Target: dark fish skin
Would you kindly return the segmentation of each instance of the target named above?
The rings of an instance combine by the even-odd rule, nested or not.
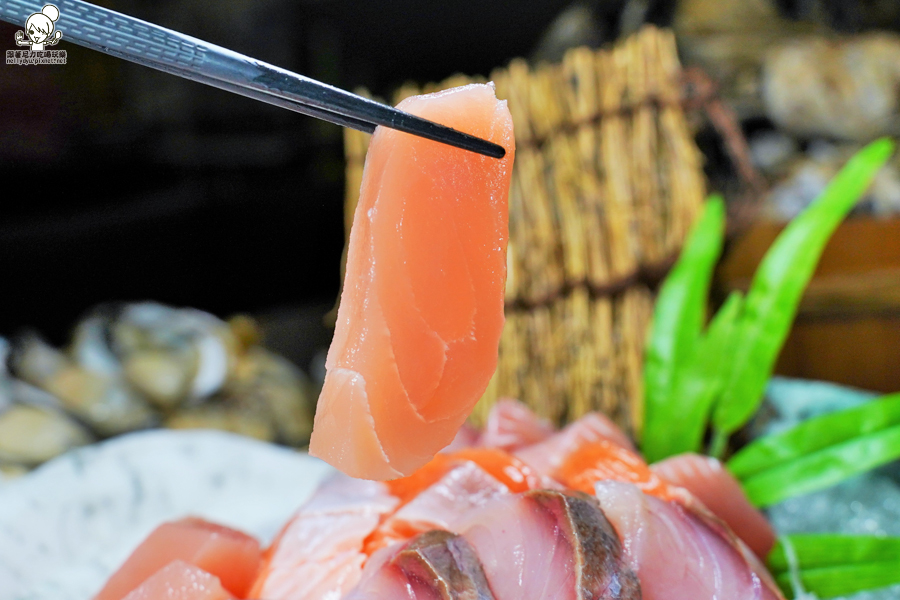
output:
[[[469,529],[462,523],[450,525],[453,530],[461,524],[460,534],[442,530],[432,530],[418,535],[394,548],[380,550],[385,554],[383,559],[372,558],[359,585],[347,597],[356,600],[520,600],[527,598],[582,600],[642,600],[642,591],[637,577],[624,562],[622,545],[615,530],[594,498],[580,492],[543,489],[497,498],[473,515],[475,529]],[[529,547],[528,543],[552,545]],[[474,539],[470,537],[473,531],[480,532]],[[491,540],[506,541],[497,545]],[[491,554],[479,556],[479,551]]]
[[[434,530],[419,535],[414,538],[390,560],[390,564],[403,572],[417,590],[425,594],[416,593],[416,597],[433,598],[443,600],[495,600],[485,576],[480,560],[466,540],[460,536],[446,531]]]
[[[605,516],[596,499],[580,492],[561,492],[553,490],[533,490],[525,493],[526,497],[537,504],[556,521],[562,535],[569,539],[574,551],[574,569],[578,577],[577,590],[579,600],[641,600],[642,596],[638,577],[623,562],[621,544],[615,530]]]

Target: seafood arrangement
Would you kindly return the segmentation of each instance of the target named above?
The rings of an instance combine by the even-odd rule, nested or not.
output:
[[[673,457],[649,468],[626,435],[603,414],[591,412],[559,431],[516,400],[501,401],[492,408],[483,431],[463,424],[493,373],[503,320],[508,164],[469,155],[449,156],[411,137],[379,129],[373,136],[351,238],[344,289],[309,451],[343,470],[320,487],[262,553],[248,536],[193,518],[163,525],[146,539],[96,596],[97,600],[178,598],[270,598],[293,600],[325,598],[636,599],[689,598],[780,599],[781,592],[761,562],[774,545],[774,533],[720,462],[690,454]],[[407,101],[406,109],[511,144],[513,123],[490,85],[472,85]]]
[[[716,460],[683,454],[649,468],[614,424],[601,414],[591,413],[558,432],[517,401],[503,400],[493,408],[483,431],[463,427],[451,445],[412,475],[387,482],[360,480],[338,473],[324,483],[284,527],[269,547],[260,552],[258,543],[244,534],[194,519],[165,524],[148,537],[96,596],[97,600],[170,598],[274,598],[288,600],[328,598],[476,598],[480,599],[575,598],[637,599],[690,598],[777,599],[783,596],[760,561],[776,540],[764,517],[751,506],[730,474]],[[180,596],[161,596],[165,589],[179,590]]]
[[[474,84],[405,101],[408,110],[508,145],[504,161],[435,148],[435,144],[379,128],[372,137],[350,239],[343,292],[309,451],[342,471],[325,482],[285,525],[266,550],[244,533],[194,518],[163,524],[142,543],[100,591],[95,600],[210,599],[458,599],[507,600],[555,598],[637,600],[714,598],[773,600],[805,594],[801,578],[817,590],[866,589],[840,573],[848,567],[876,572],[880,585],[893,582],[890,566],[873,561],[896,540],[829,538],[827,558],[816,555],[816,538],[797,539],[800,560],[789,538],[779,542],[759,507],[830,485],[898,457],[897,397],[818,418],[752,442],[725,463],[696,453],[708,445],[712,455],[725,456],[733,436],[757,410],[776,355],[822,246],[895,148],[889,140],[877,140],[852,159],[826,192],[772,248],[745,300],[734,294],[704,328],[704,301],[724,230],[724,207],[719,199],[709,200],[661,294],[648,348],[645,449],[654,464],[648,465],[625,432],[600,412],[589,412],[559,431],[518,400],[500,400],[491,409],[482,430],[464,423],[494,373],[503,322],[507,207],[512,155],[512,119],[490,84]],[[779,567],[774,577],[765,562]]]
[[[226,322],[200,310],[175,308],[149,302],[98,307],[76,325],[68,349],[56,349],[34,333],[27,333],[3,343],[4,365],[9,364],[9,371],[0,372],[0,469],[13,473],[24,471],[75,447],[115,435],[159,425],[174,428],[213,428],[233,431],[259,439],[297,446],[307,442],[312,425],[311,386],[304,374],[291,363],[257,344],[258,332],[250,319],[238,317]]]
[[[746,296],[732,295],[706,325],[708,284],[723,243],[725,212],[721,199],[708,200],[677,263],[659,292],[644,373],[642,457],[627,432],[600,411],[585,411],[561,430],[519,400],[499,399],[485,412],[483,428],[465,423],[495,375],[504,322],[510,189],[514,148],[512,117],[491,84],[473,84],[405,100],[400,108],[505,146],[506,157],[497,161],[379,127],[371,139],[348,247],[346,276],[308,452],[340,470],[321,485],[268,544],[241,531],[191,516],[162,524],[141,543],[95,595],[95,600],[204,600],[427,599],[504,600],[564,598],[583,600],[693,599],[774,600],[827,590],[831,596],[896,582],[892,564],[881,559],[899,540],[832,536],[778,539],[760,508],[834,484],[900,457],[900,397],[885,398],[758,439],[733,453],[737,435],[759,407],[778,352],[824,244],[895,148],[889,140],[876,140],[851,160],[820,199],[793,223],[767,256]],[[202,335],[191,338],[195,354],[166,362],[172,339],[139,329],[158,314],[146,306],[120,320],[137,326],[137,333],[88,321],[79,337],[89,349],[62,356],[34,341],[12,361],[24,378],[69,400],[87,371],[109,386],[89,397],[129,402],[138,397],[169,420],[227,389],[230,341],[210,345]],[[283,416],[271,408],[277,438]],[[82,408],[80,420],[105,416]],[[847,577],[849,571],[869,574],[868,578]]]

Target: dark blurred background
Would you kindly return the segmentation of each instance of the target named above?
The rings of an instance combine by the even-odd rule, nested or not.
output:
[[[332,302],[338,290],[342,243],[343,158],[341,133],[338,127],[65,43],[59,45],[69,53],[65,66],[0,66],[0,167],[3,184],[3,209],[0,221],[0,277],[3,301],[0,311],[0,334],[9,334],[23,326],[34,326],[59,343],[79,314],[100,301],[149,299],[199,308],[224,316],[239,311],[260,311],[274,306]],[[566,0],[473,2],[458,0],[439,2],[339,0],[154,0],[121,0],[96,3],[189,34],[346,89],[364,86],[383,96],[405,80],[437,81],[455,72],[481,73],[531,51],[549,22],[566,6]],[[16,26],[0,23],[0,41],[13,49]]]
[[[24,325],[36,327],[57,343],[63,342],[69,327],[88,307],[103,301],[151,299],[180,306],[193,306],[224,316],[240,311],[257,312],[278,306],[331,305],[338,290],[342,232],[343,164],[341,132],[337,127],[77,47],[62,40],[69,62],[63,66],[0,66],[0,175],[3,181],[3,209],[0,221],[0,335],[9,335]],[[520,1],[444,0],[440,2],[337,0],[107,0],[97,3],[348,89],[364,86],[384,97],[405,80],[438,81],[456,72],[483,74],[517,56],[556,59],[567,44],[604,44],[648,21],[668,25],[678,9],[675,0],[600,0],[571,4],[568,0]],[[813,12],[838,30],[866,28],[864,6],[880,2],[786,1],[777,6],[783,18],[801,18]],[[0,45],[13,50],[16,26],[0,23]]]

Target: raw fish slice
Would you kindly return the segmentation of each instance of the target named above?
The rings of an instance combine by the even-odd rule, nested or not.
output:
[[[386,484],[389,491],[400,500],[402,506],[436,483],[453,469],[465,462],[474,463],[514,493],[541,488],[557,489],[561,487],[555,480],[541,474],[514,456],[502,450],[494,448],[481,448],[473,447],[450,453],[440,453],[432,460],[409,476],[391,481]]]
[[[258,541],[241,532],[196,518],[187,518],[178,521],[162,524],[141,543],[118,570],[111,576],[101,591],[95,596],[95,600],[120,600],[149,577],[173,561],[180,560],[197,567],[219,578],[223,587],[236,596],[243,598],[252,584],[260,563],[261,554]]]
[[[317,600],[323,598],[339,598],[358,583],[367,556],[363,551],[364,540],[374,531],[383,517],[392,512],[398,504],[398,499],[390,494],[384,484],[370,481],[358,480],[339,475],[326,482],[289,522],[266,552],[263,566],[250,593],[250,597],[283,600]]]
[[[491,409],[479,442],[483,446],[500,448],[509,451],[540,442],[551,436],[555,431],[552,425],[549,421],[540,418],[524,404],[516,400],[505,398],[498,400]]]
[[[391,564],[402,571],[410,580],[418,598],[432,597],[450,600],[460,599],[475,600],[495,600],[480,562],[473,549],[464,538],[446,531],[437,530],[421,534],[409,543],[392,558]]]
[[[492,591],[497,600],[528,600],[555,599],[604,600],[608,599],[639,600],[641,596],[636,577],[623,563],[621,546],[614,530],[592,497],[547,490],[536,490],[514,495],[502,496],[480,509],[461,516],[452,526],[452,530],[460,533],[472,546],[480,559]]]
[[[345,596],[340,600],[365,600],[381,598],[402,600],[404,599],[415,600],[413,593],[402,574],[398,570],[390,568],[389,561],[398,553],[402,546],[393,546],[383,548],[375,552],[366,562],[358,584]]]
[[[408,580],[401,571],[384,562],[376,571],[361,580],[359,584],[348,593],[342,600],[424,600],[417,597]],[[369,562],[365,572],[369,571]]]
[[[346,274],[335,333],[326,362],[326,379],[318,405],[309,451],[352,476],[373,479],[389,479],[412,473],[451,442],[495,371],[503,314],[503,292],[506,271],[507,201],[514,150],[512,123],[506,104],[497,100],[491,85],[473,85],[405,100],[400,106],[404,110],[501,144],[508,150],[505,159],[496,160],[384,128],[377,129],[371,140],[349,244]]]
[[[232,600],[233,596],[223,588],[218,578],[199,568],[179,560],[175,560],[148,578],[138,587],[125,596],[125,600]]]
[[[382,514],[392,511],[397,505],[397,499],[386,493],[388,489],[384,483],[356,479],[340,474],[336,474],[323,482],[314,493],[298,511],[298,515],[302,514],[308,516],[353,513],[373,513]]]
[[[588,413],[573,423],[541,442],[524,447],[513,452],[516,456],[542,473],[550,476],[557,471],[569,454],[585,443],[607,440],[630,450],[634,450],[633,445],[627,436],[607,417],[599,413]]]
[[[366,566],[363,576],[358,586],[343,600],[494,600],[479,560],[472,548],[462,537],[445,531],[436,530],[421,534],[402,545],[384,549],[375,554]]]
[[[606,440],[593,442],[585,442],[567,456],[555,474],[555,478],[567,487],[593,495],[596,482],[606,480],[616,480],[635,484],[642,492],[657,496],[665,500],[675,499],[687,502],[693,501],[683,490],[669,484],[652,470],[637,453],[626,449],[621,446]]]
[[[654,472],[667,481],[686,489],[707,507],[711,512],[724,521],[739,538],[760,558],[765,560],[774,545],[776,537],[773,529],[764,515],[750,503],[737,480],[714,458],[691,454],[682,454],[664,460],[650,467]]]
[[[638,575],[644,600],[774,600],[783,598],[759,564],[748,560],[741,550],[703,520],[676,502],[668,502],[643,493],[632,484],[608,480],[596,483],[596,494],[604,513],[615,528],[622,543],[629,566]]]
[[[458,516],[481,506],[500,495],[509,494],[509,489],[473,462],[464,461],[448,472],[439,480],[424,490],[383,522],[366,543],[366,553],[371,554],[378,549],[397,542],[406,541],[419,534],[435,529],[446,530]]]
[[[541,488],[559,489],[559,484],[550,477],[545,476],[512,454],[497,448],[468,448],[449,455],[456,460],[466,460],[474,462],[507,487],[514,493]]]

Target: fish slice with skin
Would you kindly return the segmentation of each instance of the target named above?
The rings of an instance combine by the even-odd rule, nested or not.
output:
[[[641,492],[634,484],[607,480],[596,482],[596,494],[603,512],[615,528],[624,549],[627,563],[639,578],[644,600],[784,600],[768,573],[752,553],[722,524],[700,506],[696,512],[677,502],[668,502]]]
[[[772,527],[764,515],[751,504],[739,483],[716,458],[702,456],[695,454],[683,454],[668,458],[652,465],[651,469],[666,481],[686,489],[715,515],[724,521],[737,536],[761,559],[765,560],[775,543],[776,537]]]
[[[486,578],[480,561],[473,549],[463,537],[446,531],[434,530],[420,534],[404,544],[382,549],[372,557],[366,567],[359,585],[346,596],[343,600],[495,600]]]
[[[502,496],[480,508],[462,516],[451,525],[451,530],[462,535],[472,545],[479,559],[496,600],[639,600],[641,595],[636,576],[624,563],[621,545],[612,526],[606,518],[594,498],[577,492],[569,493],[552,490],[534,490],[518,494]]]
[[[598,481],[609,480],[621,481],[634,484],[643,492],[667,501],[675,501],[697,513],[710,513],[726,523],[729,535],[738,535],[759,558],[765,558],[776,540],[773,530],[764,515],[751,505],[739,483],[716,459],[692,454],[678,455],[648,467],[640,455],[606,440],[595,442],[584,442],[569,454],[554,474],[555,478],[568,487],[591,493]]]
[[[492,84],[474,84],[429,95],[406,98],[398,108],[498,143],[507,150],[504,159],[493,159],[389,129],[378,128],[371,138],[349,241],[346,272],[334,336],[326,361],[326,377],[318,403],[309,452],[354,477],[383,480],[409,475],[450,443],[485,389],[496,367],[503,320],[508,228],[508,196],[514,153],[512,121],[505,101],[497,101]]]
[[[284,600],[319,600],[325,598],[337,600],[358,583],[367,556],[363,551],[364,541],[376,528],[383,517],[392,512],[399,503],[398,499],[390,494],[383,483],[354,479],[338,474],[323,484],[312,497],[285,526],[264,554],[263,565],[248,597]]]

